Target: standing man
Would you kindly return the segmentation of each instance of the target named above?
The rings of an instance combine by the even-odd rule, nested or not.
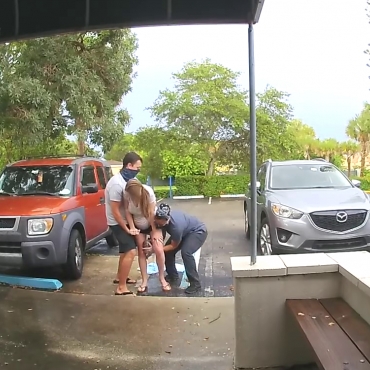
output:
[[[114,282],[118,284],[115,295],[130,295],[134,294],[128,289],[127,284],[134,284],[137,282],[130,279],[129,275],[136,252],[136,245],[134,235],[138,234],[139,230],[134,229],[130,229],[125,217],[124,198],[126,183],[131,179],[135,178],[141,169],[142,163],[142,159],[136,152],[129,152],[124,156],[122,170],[108,181],[105,191],[106,205],[106,216],[108,225],[115,236],[119,244],[119,263],[117,276]]]
[[[176,253],[181,250],[181,253],[185,269],[190,285],[185,291],[186,294],[193,294],[197,292],[201,289],[200,281],[195,261],[193,254],[204,244],[208,234],[205,224],[196,218],[181,211],[176,210],[172,211],[169,205],[165,204],[160,204],[156,211],[155,218],[155,222],[158,228],[161,228],[169,234],[170,238],[164,247],[165,255],[165,262],[167,274],[166,279],[171,282],[175,282],[179,279],[175,264]]]

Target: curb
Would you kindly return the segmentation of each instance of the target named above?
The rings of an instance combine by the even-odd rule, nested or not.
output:
[[[193,196],[174,196],[173,199],[181,200],[182,198],[183,200],[190,199],[204,199],[204,195],[195,195]]]
[[[0,284],[4,284],[13,286],[26,287],[43,290],[53,290],[53,291],[61,289],[63,285],[59,280],[55,279],[33,278],[29,277],[15,276],[4,275],[0,275]]]
[[[244,198],[245,196],[245,194],[223,194],[225,195],[220,195],[221,198]]]

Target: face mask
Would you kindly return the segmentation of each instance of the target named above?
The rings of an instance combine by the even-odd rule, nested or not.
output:
[[[124,180],[127,181],[128,181],[136,177],[136,176],[139,172],[139,170],[136,170],[125,168],[121,171],[121,174]]]

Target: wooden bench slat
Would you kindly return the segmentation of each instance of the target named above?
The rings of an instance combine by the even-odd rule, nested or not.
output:
[[[306,300],[287,300],[286,303],[289,309],[298,323],[306,338],[313,350],[317,359],[317,363],[322,369],[329,370],[370,370],[370,364],[350,339],[329,314],[328,312],[318,300],[314,299]]]
[[[321,303],[342,329],[353,342],[370,363],[370,325],[341,298],[335,298],[333,299],[324,299],[320,300]]]

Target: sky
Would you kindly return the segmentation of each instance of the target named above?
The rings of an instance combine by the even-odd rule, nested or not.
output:
[[[315,129],[317,135],[320,139],[335,138],[341,141],[346,140],[345,130],[349,120],[361,111],[364,101],[370,101],[370,68],[366,66],[369,61],[364,52],[370,42],[370,25],[366,14],[367,0],[266,0],[259,22],[255,27],[255,49],[256,91],[262,91],[269,85],[290,94],[289,101],[294,109],[294,116]],[[206,26],[179,26],[140,28],[134,30],[138,37],[139,48],[137,52],[139,63],[136,68],[137,76],[134,80],[131,93],[124,97],[123,104],[128,110],[132,118],[128,131],[133,132],[140,127],[153,124],[154,120],[146,109],[153,104],[160,91],[173,86],[172,73],[179,71],[187,61],[195,61],[200,62],[206,58],[242,73],[239,84],[248,89],[248,25],[208,25]]]

